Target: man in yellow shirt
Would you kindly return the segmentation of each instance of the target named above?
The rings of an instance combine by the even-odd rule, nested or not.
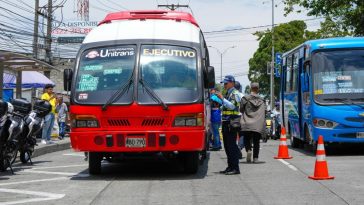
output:
[[[42,132],[42,144],[50,144],[54,143],[51,140],[51,132],[53,128],[55,119],[56,107],[56,96],[53,91],[53,87],[55,87],[51,84],[46,84],[44,88],[44,92],[42,96],[41,97],[42,100],[46,100],[47,101],[51,104],[52,108],[51,112],[47,115],[45,117],[45,121]]]

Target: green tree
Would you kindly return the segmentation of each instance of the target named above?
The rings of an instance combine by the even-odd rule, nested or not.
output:
[[[264,95],[269,96],[270,90],[270,75],[267,74],[267,62],[271,62],[272,39],[272,35],[271,30],[266,30],[268,31],[256,32],[255,34],[258,38],[259,42],[259,46],[257,50],[249,61],[249,72],[248,77],[251,82],[259,82],[260,86],[260,92]],[[306,30],[307,26],[303,21],[291,21],[291,22],[279,25],[274,28],[274,42],[275,52],[280,52],[282,53],[290,50],[307,40],[316,38],[318,37],[317,33],[308,31]],[[275,96],[277,96],[279,92],[280,79],[275,77]]]
[[[339,31],[352,33],[356,36],[364,36],[364,0],[283,0],[285,7],[286,15],[294,11],[301,12],[301,10],[297,8],[297,6],[308,10],[308,16],[321,16],[325,17],[335,23]],[[334,30],[334,35],[337,30]],[[334,28],[332,25],[329,27]]]

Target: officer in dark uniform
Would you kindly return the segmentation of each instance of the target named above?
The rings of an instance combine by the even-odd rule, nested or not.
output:
[[[239,163],[239,150],[236,143],[237,136],[240,129],[235,127],[231,124],[231,121],[235,121],[236,119],[240,119],[239,105],[240,105],[240,97],[239,91],[234,88],[235,79],[232,75],[227,75],[222,82],[226,91],[227,91],[224,97],[222,94],[218,94],[218,97],[222,99],[223,103],[222,114],[222,130],[224,146],[225,151],[227,156],[227,160],[228,166],[225,170],[219,173],[230,175],[240,174]]]

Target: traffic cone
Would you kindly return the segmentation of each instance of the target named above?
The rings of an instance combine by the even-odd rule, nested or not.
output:
[[[284,127],[282,127],[281,130],[280,143],[278,151],[278,156],[274,157],[276,159],[290,159],[293,157],[289,156],[287,142],[286,135],[286,131]]]
[[[316,154],[316,160],[315,165],[314,176],[309,176],[310,179],[319,180],[335,179],[334,178],[333,176],[329,176],[327,163],[325,158],[326,158],[325,150],[324,145],[323,136],[320,135],[318,139],[317,149]]]

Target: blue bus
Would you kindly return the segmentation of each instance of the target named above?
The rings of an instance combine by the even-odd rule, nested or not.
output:
[[[364,143],[364,38],[354,37],[347,37],[343,38],[335,38],[314,40],[308,41],[286,53],[282,54],[283,59],[281,77],[281,110],[282,122],[286,129],[291,142],[292,147],[299,147],[304,144],[316,145],[319,134],[323,136],[326,143]]]

